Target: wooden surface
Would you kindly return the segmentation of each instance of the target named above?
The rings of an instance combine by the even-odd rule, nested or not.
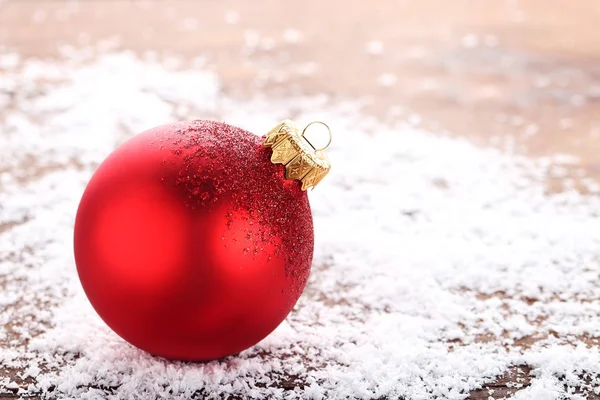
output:
[[[579,185],[579,175],[600,179],[600,40],[598,32],[600,20],[600,3],[594,0],[562,0],[492,1],[454,0],[451,7],[445,0],[404,1],[323,0],[243,2],[230,0],[212,1],[149,1],[87,0],[78,2],[58,0],[8,0],[0,4],[0,44],[19,51],[25,57],[57,57],[59,44],[85,45],[107,39],[116,47],[133,49],[140,53],[150,50],[192,58],[202,54],[222,79],[226,94],[242,98],[260,93],[280,98],[293,94],[328,94],[332,99],[365,98],[365,112],[388,121],[407,120],[439,133],[463,136],[483,145],[491,145],[533,157],[569,154],[581,158],[562,179],[547,178],[549,190],[560,190],[564,186]],[[529,367],[519,365],[485,387],[470,394],[472,399],[502,398],[529,384]],[[277,51],[261,45],[249,52],[246,44],[254,31],[277,42]],[[281,33],[291,27],[302,33],[304,39],[298,43],[287,43]],[[370,40],[379,40],[385,45],[381,55],[366,54],[365,47]],[[398,83],[390,87],[378,84],[378,77],[387,73],[395,74]],[[597,340],[580,338],[591,346],[598,346]],[[231,10],[238,12],[240,22],[235,23]],[[13,398],[12,394],[4,393],[0,399]],[[525,339],[523,345],[531,345],[534,339]],[[37,174],[33,164],[31,175]]]

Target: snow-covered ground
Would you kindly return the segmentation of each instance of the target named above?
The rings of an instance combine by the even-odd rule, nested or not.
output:
[[[19,393],[85,399],[221,398],[230,395],[254,398],[355,398],[460,399],[518,364],[532,367],[531,385],[517,392],[520,399],[579,398],[571,390],[599,390],[600,351],[584,344],[600,336],[600,198],[572,192],[547,195],[545,181],[550,165],[562,160],[533,160],[476,147],[464,140],[442,137],[406,125],[386,126],[361,114],[358,102],[331,103],[326,97],[239,101],[222,94],[218,78],[201,66],[181,71],[121,52],[101,54],[88,60],[61,62],[21,61],[16,53],[0,56],[0,186],[0,288],[0,367],[15,369],[32,383],[18,383],[0,375],[0,390],[21,388]],[[103,324],[88,303],[78,281],[72,254],[72,231],[76,208],[86,183],[96,167],[116,145],[137,132],[178,119],[197,118],[219,119],[261,135],[290,114],[292,109],[301,123],[317,119],[328,122],[335,135],[329,153],[334,169],[310,195],[315,220],[316,252],[310,283],[292,314],[271,336],[237,357],[206,363],[178,363],[156,359],[127,344]]]

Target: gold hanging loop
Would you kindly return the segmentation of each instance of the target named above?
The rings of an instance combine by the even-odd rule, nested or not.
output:
[[[308,124],[305,127],[302,131],[301,134],[309,144],[316,151],[320,151],[324,150],[329,147],[332,141],[332,134],[331,130],[327,124],[321,121],[313,121]],[[314,147],[314,146],[308,139],[305,135],[306,131],[310,126],[316,124],[324,125],[327,130],[328,134],[328,140],[327,144],[323,147],[318,149]]]

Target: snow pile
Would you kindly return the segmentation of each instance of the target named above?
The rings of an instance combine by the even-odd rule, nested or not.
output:
[[[460,399],[518,364],[532,367],[531,386],[518,391],[519,398],[557,398],[597,387],[600,362],[598,347],[575,346],[600,335],[599,313],[600,199],[571,192],[548,196],[543,182],[550,167],[548,161],[534,162],[493,150],[477,148],[464,141],[440,137],[406,126],[385,126],[362,116],[356,103],[331,104],[321,97],[240,103],[221,94],[217,78],[200,67],[181,71],[125,53],[101,54],[95,61],[62,63],[22,62],[14,55],[0,57],[0,102],[5,110],[0,116],[0,288],[0,364],[18,372],[16,378],[0,377],[0,393],[9,390],[61,398],[221,398],[233,395],[255,398],[391,398],[428,399],[434,397]],[[119,143],[141,130],[181,118],[208,118],[221,120],[262,134],[293,112],[303,121],[324,120],[333,128],[334,142],[329,152],[334,167],[328,177],[310,195],[315,218],[316,252],[311,278],[305,293],[288,319],[267,339],[236,357],[207,363],[177,363],[154,358],[123,342],[100,321],[89,305],[79,285],[72,256],[72,227],[78,200],[95,167]]]

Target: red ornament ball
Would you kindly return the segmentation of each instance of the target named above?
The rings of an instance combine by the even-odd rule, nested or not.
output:
[[[271,150],[262,146],[263,139],[240,128],[212,121],[189,121],[155,128],[135,136],[115,150],[100,166],[91,179],[81,199],[75,222],[74,251],[78,274],[85,292],[94,308],[107,325],[128,342],[154,355],[181,360],[211,360],[238,353],[262,340],[284,320],[302,293],[309,275],[314,245],[312,216],[306,192],[301,190],[301,182],[284,178],[284,167],[270,162]]]

